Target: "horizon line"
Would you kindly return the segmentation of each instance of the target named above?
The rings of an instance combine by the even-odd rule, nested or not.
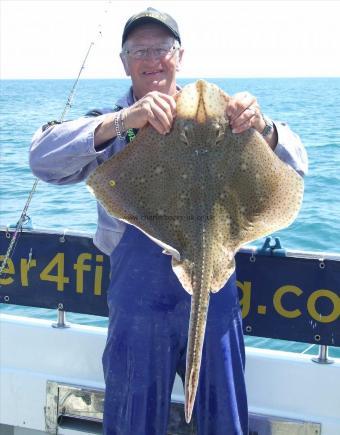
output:
[[[324,75],[306,76],[302,75],[292,76],[206,76],[197,76],[177,77],[177,80],[186,80],[202,78],[205,79],[263,79],[324,79],[339,78],[340,80],[340,75]],[[28,77],[24,78],[20,77],[12,77],[0,78],[0,81],[21,80],[74,80],[75,76],[71,77]],[[88,77],[86,78],[80,78],[79,81],[84,80],[122,80],[131,81],[130,77]]]

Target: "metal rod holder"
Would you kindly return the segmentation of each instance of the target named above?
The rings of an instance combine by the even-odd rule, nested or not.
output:
[[[334,360],[328,358],[328,346],[326,345],[319,345],[319,355],[316,357],[312,358],[312,361],[319,364],[330,364],[334,363]]]
[[[52,327],[55,328],[69,328],[70,326],[70,325],[66,323],[66,313],[62,308],[58,307],[57,313],[58,311],[57,323],[52,323]]]

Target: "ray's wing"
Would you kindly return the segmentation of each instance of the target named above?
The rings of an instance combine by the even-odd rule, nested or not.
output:
[[[187,208],[188,188],[188,182],[193,176],[193,169],[190,163],[190,159],[182,152],[182,143],[178,138],[179,133],[174,128],[171,134],[164,136],[159,134],[150,126],[145,126],[138,134],[134,141],[130,142],[125,149],[99,166],[87,180],[87,184],[99,201],[110,214],[139,228],[177,258],[181,252],[188,244],[191,236],[192,226]]]
[[[244,244],[255,240],[287,226],[295,219],[301,206],[304,186],[302,178],[288,165],[280,160],[269,147],[260,134],[252,129],[240,134],[234,134],[227,132],[225,138],[225,156],[221,160],[227,169],[223,174],[223,188],[224,198],[220,202],[220,206],[225,210],[227,227],[226,236],[224,243],[227,248],[235,251]]]

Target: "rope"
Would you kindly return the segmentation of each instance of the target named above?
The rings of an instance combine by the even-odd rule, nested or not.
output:
[[[40,180],[37,178],[35,178],[30,192],[18,222],[17,223],[11,240],[3,260],[0,267],[0,279],[1,277],[9,259],[10,259],[14,252],[15,247],[18,240],[18,236],[22,231],[24,223],[29,219],[27,212],[33,196],[36,190],[38,184]],[[84,69],[89,55],[95,43],[94,41],[91,41],[85,56],[82,62],[80,69],[76,78],[70,91],[65,105],[62,113],[60,117],[59,123],[62,123],[67,113],[72,106],[72,102],[75,95],[76,90],[79,80]],[[97,34],[97,38],[102,37],[101,24],[99,24]],[[109,0],[107,4],[111,5],[111,0]],[[105,8],[105,15],[109,10]]]

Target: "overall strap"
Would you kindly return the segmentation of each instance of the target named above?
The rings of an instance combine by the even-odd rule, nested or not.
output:
[[[111,107],[100,109],[93,109],[89,111],[85,114],[85,117],[94,117],[99,116],[103,114],[113,112],[117,112],[124,108],[118,105],[115,105],[113,108]]]

